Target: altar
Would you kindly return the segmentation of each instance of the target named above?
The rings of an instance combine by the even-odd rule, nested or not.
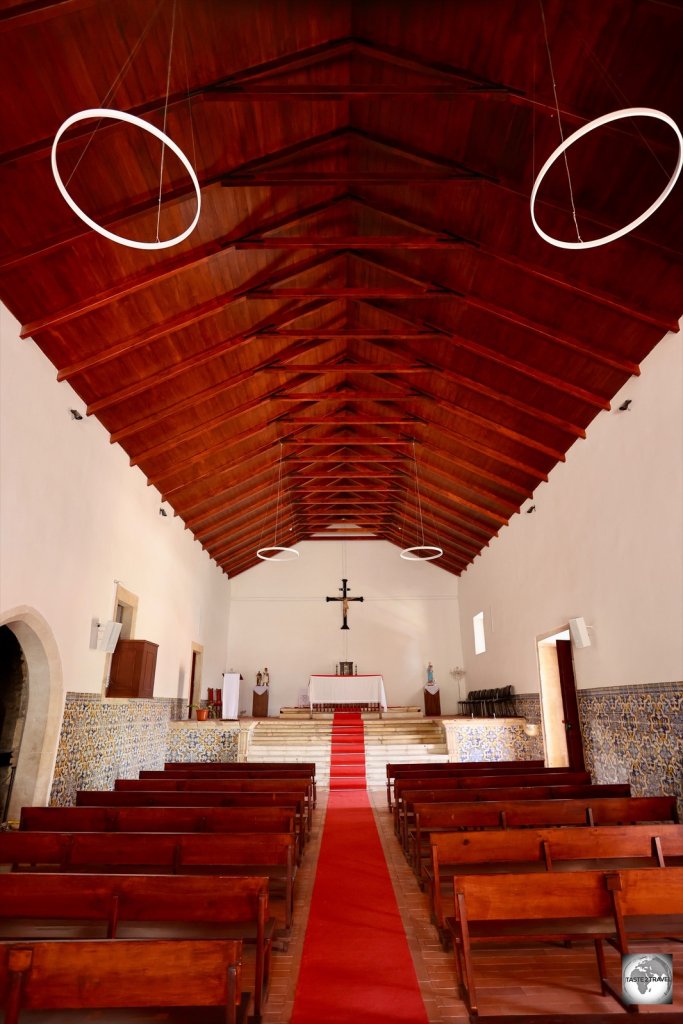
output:
[[[387,704],[382,675],[310,675],[308,689],[311,710],[333,710],[336,705],[366,706],[370,709],[387,711]]]

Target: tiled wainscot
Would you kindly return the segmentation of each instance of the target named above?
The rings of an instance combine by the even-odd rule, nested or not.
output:
[[[193,760],[202,761],[237,760],[239,725],[235,722],[189,722],[180,720],[187,712],[187,701],[175,699],[103,699],[97,694],[69,692],[66,698],[50,799],[51,805],[66,806],[74,804],[78,789],[112,789],[116,778],[136,778],[141,770],[159,770],[167,760]]]

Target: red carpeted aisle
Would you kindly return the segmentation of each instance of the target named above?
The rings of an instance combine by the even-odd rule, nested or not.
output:
[[[360,715],[336,714],[333,726],[330,794],[291,1024],[363,1024],[367,1022],[427,1024],[427,1017],[365,786],[363,729]]]

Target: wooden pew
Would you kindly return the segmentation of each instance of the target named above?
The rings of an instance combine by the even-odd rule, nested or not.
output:
[[[313,805],[313,794],[310,780],[297,778],[280,780],[260,777],[255,779],[232,778],[228,779],[178,778],[174,777],[160,780],[116,779],[114,786],[115,791],[130,792],[144,791],[159,792],[164,791],[168,792],[237,793],[267,793],[277,791],[287,791],[302,799],[307,825],[307,832],[311,832]]]
[[[213,762],[205,763],[176,763],[172,769],[166,768],[162,771],[144,770],[140,771],[139,778],[200,777],[235,777],[256,778],[260,777],[283,778],[308,778],[311,782],[314,806],[317,799],[316,763],[278,762],[241,762],[221,763]]]
[[[676,824],[638,825],[505,830],[478,832],[440,832],[430,834],[430,864],[422,870],[427,884],[434,923],[441,934],[444,927],[443,905],[452,891],[453,879],[461,874],[481,874],[511,871],[516,874],[522,871],[579,870],[631,867],[655,867],[674,866],[683,862],[683,826]]]
[[[76,794],[76,806],[118,807],[191,807],[195,808],[216,807],[250,807],[273,806],[293,809],[296,817],[297,832],[302,850],[306,842],[307,819],[305,802],[301,794],[285,791],[251,793],[247,792],[227,793],[213,792],[149,791],[111,791],[79,790]]]
[[[409,856],[408,830],[414,822],[414,803],[447,803],[481,801],[568,799],[588,797],[596,800],[607,797],[630,797],[630,788],[629,784],[583,785],[529,785],[520,787],[506,787],[482,788],[474,790],[466,789],[448,789],[409,791],[404,791],[399,809],[398,831],[405,851]]]
[[[396,826],[402,811],[403,794],[408,791],[414,792],[420,790],[431,792],[441,789],[473,789],[499,787],[520,787],[534,785],[591,785],[590,773],[584,771],[575,772],[564,770],[552,771],[485,773],[464,776],[449,773],[435,774],[421,778],[415,778],[410,775],[394,780],[394,821]]]
[[[535,771],[530,772],[492,773],[486,772],[480,775],[462,775],[447,773],[437,776],[431,775],[424,778],[414,778],[410,775],[394,780],[394,799],[393,808],[394,828],[398,834],[398,822],[402,813],[403,793],[416,793],[421,790],[428,794],[434,794],[439,790],[479,790],[483,788],[505,787],[516,788],[529,785],[591,785],[591,775],[587,772],[570,772],[562,769],[543,772]],[[426,796],[424,802],[438,799],[432,796]]]
[[[466,875],[456,877],[454,898],[455,916],[446,920],[452,934],[458,982],[461,994],[471,1015],[477,1015],[478,1008],[471,950],[473,942],[488,941],[504,942],[517,946],[524,941],[589,939],[594,941],[602,995],[610,993],[621,1003],[621,997],[606,979],[603,941],[608,940],[623,952],[627,952],[629,935],[626,925],[619,931],[616,893],[641,892],[642,901],[647,903],[647,914],[633,914],[633,935],[641,928],[652,938],[683,934],[683,867],[665,867],[653,870],[551,872],[535,876],[531,886],[528,874]],[[640,909],[635,896],[633,909]]]
[[[268,917],[268,879],[264,877],[105,875],[0,873],[0,935],[1,939],[90,938],[235,938],[254,946],[254,1012],[257,1018],[261,1015],[269,980],[274,919]]]
[[[284,761],[247,762],[193,761],[173,762],[164,762],[164,772],[182,771],[188,768],[200,770],[212,771],[217,769],[224,770],[239,770],[246,767],[250,769],[268,771],[277,768],[294,768],[307,770],[312,777],[316,773],[316,762]]]
[[[0,833],[0,865],[11,865],[13,869],[121,873],[225,874],[268,876],[271,896],[276,893],[284,898],[284,928],[289,929],[292,921],[295,872],[295,841],[292,833],[204,833],[70,833],[17,831]]]
[[[650,940],[673,936],[680,939],[683,935],[683,867],[667,867],[665,871],[652,873],[641,870],[619,870],[616,879],[610,876],[607,883],[613,897],[617,930],[617,939],[615,944],[621,953],[629,953],[631,939]]]
[[[429,835],[438,831],[468,830],[492,828],[497,829],[560,826],[622,825],[657,822],[678,823],[676,797],[620,797],[593,799],[589,796],[585,798],[509,801],[494,801],[483,803],[460,803],[414,804],[415,824],[411,839],[410,858],[414,868],[429,856]],[[417,868],[416,873],[421,877],[421,869]]]
[[[545,768],[543,760],[513,761],[438,762],[409,762],[387,763],[386,767],[387,781],[387,797],[389,809],[392,810],[392,795],[393,783],[396,778],[409,777],[427,777],[431,775],[438,775],[456,770],[461,770],[472,775],[479,773],[485,774],[489,773],[498,774],[505,772],[528,771]]]
[[[30,831],[68,831],[202,832],[294,832],[294,810],[278,807],[232,807],[228,808],[162,807],[128,807],[112,808],[83,806],[79,807],[23,807],[20,813],[20,829]]]
[[[4,1024],[17,1024],[22,1010],[94,1009],[160,1007],[221,1007],[226,1024],[237,1024],[237,1008],[241,1001],[241,942],[235,940],[149,941],[107,940],[83,941],[64,940],[59,942],[0,942],[0,1005],[5,1009]],[[199,1024],[202,1015],[194,1013],[187,1016]]]

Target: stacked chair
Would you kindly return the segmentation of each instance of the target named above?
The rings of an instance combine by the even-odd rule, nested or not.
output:
[[[466,699],[458,702],[461,714],[479,718],[490,717],[514,717],[516,713],[512,685],[508,685],[501,687],[469,692]]]

